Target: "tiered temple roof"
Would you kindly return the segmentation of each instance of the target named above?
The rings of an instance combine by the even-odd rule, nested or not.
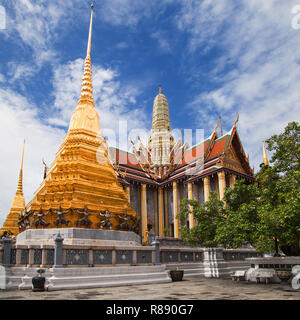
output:
[[[132,180],[137,182],[155,185],[159,186],[167,184],[180,179],[186,180],[187,182],[194,181],[217,172],[223,170],[233,173],[250,180],[254,180],[254,171],[249,164],[249,157],[246,156],[237,131],[235,123],[231,130],[218,138],[216,128],[210,136],[210,137],[201,142],[186,149],[182,153],[183,144],[174,156],[171,163],[170,170],[165,176],[161,177],[155,176],[148,170],[143,168],[143,165],[138,157],[133,153],[129,152],[113,147],[108,148],[113,161],[119,165],[119,171],[123,173],[123,177],[120,180],[121,183]],[[200,162],[203,158],[203,163]]]

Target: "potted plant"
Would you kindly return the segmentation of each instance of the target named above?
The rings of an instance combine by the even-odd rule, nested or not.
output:
[[[176,269],[170,270],[170,274],[172,281],[182,281],[184,273],[184,270],[182,270],[177,267]]]
[[[46,280],[44,276],[41,275],[46,272],[45,271],[44,269],[38,269],[37,271],[38,275],[32,278],[32,291],[37,292],[45,291],[45,280]]]

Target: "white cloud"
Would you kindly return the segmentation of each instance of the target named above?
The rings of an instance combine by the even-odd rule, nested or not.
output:
[[[23,79],[22,80],[22,81],[31,77],[36,73],[36,69],[33,65],[29,64],[23,64],[15,62],[9,62],[8,65],[8,70],[9,82],[14,82],[17,80]]]
[[[14,8],[13,15],[9,17],[9,22],[7,30],[10,37],[15,39],[15,31],[19,35],[25,45],[32,49],[34,61],[40,67],[44,62],[48,61],[53,62],[57,57],[57,53],[53,46],[55,40],[63,34],[68,26],[68,22],[81,12],[83,8],[87,9],[87,5],[78,0],[68,1],[63,1],[55,0],[49,1],[43,0],[39,1],[31,0],[21,0],[16,2]],[[81,20],[85,18],[85,16],[80,15]]]
[[[163,52],[170,53],[172,50],[170,42],[166,37],[162,31],[157,31],[151,34],[152,38],[156,39],[158,41],[159,47]]]
[[[176,22],[179,29],[189,34],[190,40],[190,49],[194,51],[201,50],[209,50],[214,47],[222,50],[222,55],[217,61],[209,80],[219,83],[219,87],[199,93],[191,103],[201,122],[203,114],[203,108],[208,114],[205,116],[213,121],[217,114],[221,114],[226,127],[232,126],[236,111],[240,112],[239,132],[246,151],[250,153],[250,160],[257,170],[262,160],[261,141],[283,130],[289,121],[300,121],[300,92],[299,88],[300,72],[298,49],[300,37],[300,33],[291,28],[290,23],[292,18],[291,9],[294,4],[292,0],[283,2],[268,0],[263,1],[254,0],[237,4],[232,0],[219,2],[206,0],[201,3],[197,1],[187,1],[182,5],[181,18]],[[195,106],[201,106],[202,113],[199,113]]]
[[[132,0],[116,0],[112,1],[108,0],[103,0],[101,3],[101,17],[104,21],[113,25],[118,25],[135,26],[141,19],[145,18],[149,18],[154,12],[158,12],[164,5],[161,1],[157,0],[148,1]]]
[[[64,130],[60,130],[44,124],[39,119],[37,107],[34,105],[23,96],[11,90],[6,90],[0,89],[0,131],[1,139],[0,143],[1,147],[0,160],[1,165],[0,169],[1,185],[0,224],[1,226],[10,209],[17,187],[20,164],[23,139],[26,139],[24,160],[23,181],[23,189],[26,202],[31,200],[34,192],[42,181],[43,175],[42,157],[49,164],[53,160],[65,133]]]
[[[140,93],[138,86],[128,85],[122,85],[118,79],[119,75],[117,71],[108,68],[106,69],[98,65],[92,65],[93,89],[94,101],[100,117],[100,125],[102,129],[108,129],[117,130],[119,120],[124,120],[128,121],[128,129],[136,127],[143,127],[146,119],[142,108],[136,105],[136,98]],[[69,123],[71,115],[77,104],[80,95],[81,83],[83,72],[84,59],[76,59],[56,68],[53,80],[53,94],[55,97],[54,107],[50,112],[52,116],[48,119],[49,123],[60,126]]]

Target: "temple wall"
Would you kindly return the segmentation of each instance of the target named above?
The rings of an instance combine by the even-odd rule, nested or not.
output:
[[[196,181],[194,185],[196,186],[196,192],[194,199],[199,201],[199,203],[204,203],[204,185],[202,179],[201,179],[197,181]]]
[[[140,217],[138,196],[138,185],[136,184],[131,184],[130,187],[130,202],[138,216],[139,217]]]
[[[230,177],[228,174],[225,176],[226,186],[228,189],[230,186]]]
[[[154,229],[155,225],[155,218],[154,201],[154,190],[153,188],[148,186],[147,189],[147,210],[148,224],[151,224],[153,229]]]
[[[168,210],[167,216],[168,214],[168,223],[170,226],[173,222],[174,217],[173,212],[173,192],[171,188],[168,188],[168,192],[167,190],[168,196],[168,201],[169,205]]]

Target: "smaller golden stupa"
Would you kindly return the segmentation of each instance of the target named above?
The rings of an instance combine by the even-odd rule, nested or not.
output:
[[[100,130],[99,116],[94,103],[92,85],[91,54],[91,45],[93,14],[93,5],[92,3],[87,51],[84,66],[81,93],[77,107],[73,112],[68,131],[57,153],[54,161],[50,167],[43,181],[30,202],[25,207],[25,203],[22,190],[22,165],[21,168],[18,189],[10,212],[1,231],[8,229],[15,235],[27,229],[46,228],[84,228],[135,231],[137,228],[136,213],[128,201],[127,193],[123,190],[113,166],[109,160],[107,143]]]
[[[15,196],[13,200],[12,206],[8,215],[5,221],[1,230],[0,229],[0,234],[3,234],[5,230],[6,231],[13,234],[14,235],[18,234],[18,222],[19,216],[25,209],[25,201],[23,193],[23,165],[24,153],[25,139],[24,141],[23,148],[22,152],[21,165],[18,182],[17,190]]]

